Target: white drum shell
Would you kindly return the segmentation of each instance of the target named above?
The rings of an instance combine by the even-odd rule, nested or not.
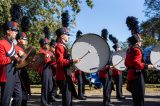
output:
[[[117,52],[116,52],[113,54],[112,61],[113,66],[117,69],[123,71],[127,68],[126,67],[124,63],[125,61],[126,52],[124,51],[119,51]]]
[[[160,45],[156,45],[158,46],[155,46],[152,50],[150,54],[150,60],[152,64],[156,69],[160,70]]]
[[[76,67],[80,70],[87,73],[91,73],[96,72],[101,69],[104,68],[104,67],[107,63],[109,59],[110,53],[110,49],[108,43],[103,39],[99,36],[95,34],[93,34],[89,33],[91,34],[86,34],[81,37],[75,41],[73,45],[72,46],[71,55],[73,60],[75,58],[79,58],[83,57],[80,62],[75,64]],[[89,53],[85,56],[83,55],[90,51],[90,53]]]

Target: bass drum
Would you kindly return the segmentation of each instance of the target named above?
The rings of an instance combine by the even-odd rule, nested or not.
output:
[[[122,71],[123,71],[127,68],[126,67],[124,63],[126,54],[126,51],[118,51],[114,53],[112,58],[112,62],[113,66],[114,67],[119,70]]]
[[[156,46],[152,49],[152,50],[150,54],[150,60],[152,64],[156,69],[160,70],[160,44]]]
[[[104,67],[107,63],[109,59],[110,53],[110,49],[108,43],[102,38],[98,35],[96,34],[88,33],[90,34],[86,34],[81,37],[75,41],[73,45],[72,44],[71,55],[73,59],[76,58],[80,58],[81,60],[80,62],[75,64],[76,67],[80,70],[87,73],[92,73],[96,72],[101,69],[104,68]]]

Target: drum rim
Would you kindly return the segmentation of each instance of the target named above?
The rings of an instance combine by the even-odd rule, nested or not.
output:
[[[155,48],[160,46],[160,44],[156,44],[158,45],[153,45],[153,47],[151,51],[149,56],[151,64],[155,67],[153,68],[157,68],[155,69],[159,70],[156,65],[157,64],[154,64],[153,60],[152,62],[153,58],[152,60],[151,55]]]
[[[113,56],[117,55],[122,57],[122,56],[118,54],[120,53],[125,53],[126,55],[126,51],[124,50],[120,50],[122,51],[117,51],[113,53],[112,60],[112,64],[114,67],[113,62],[113,59],[114,61]],[[115,68],[118,70],[122,71],[126,70],[126,67],[124,62],[125,69],[123,70],[121,70],[116,67]],[[125,61],[125,56],[123,60]]]
[[[108,44],[106,40],[103,39],[100,35],[93,33],[87,33],[85,34],[84,34],[79,38],[75,40],[71,47],[71,59],[72,57],[72,49],[74,45],[77,41],[79,39],[84,36],[89,35],[97,36],[98,37],[103,40],[104,40],[104,41],[107,45],[109,49],[109,58],[110,58],[111,53],[109,44]],[[107,63],[103,66],[103,68],[102,68],[95,72],[99,72],[97,71],[102,70],[107,64],[109,60],[110,59],[108,59]],[[75,66],[79,71],[80,69],[77,67],[76,66],[76,65]],[[84,71],[87,73],[89,72]],[[81,71],[82,71],[83,70],[81,70]]]

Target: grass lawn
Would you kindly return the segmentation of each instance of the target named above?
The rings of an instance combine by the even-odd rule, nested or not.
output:
[[[147,90],[144,92],[149,93],[160,93],[160,84],[148,84],[144,85],[146,86],[145,90]],[[94,95],[100,94],[100,96],[103,92],[102,88],[100,89],[96,89],[93,87],[91,87],[91,90],[87,84],[85,87],[86,95],[93,94],[91,95],[96,94]],[[31,85],[31,92],[32,94],[36,94],[41,92],[41,85]],[[126,86],[124,83],[123,87],[123,91],[124,95],[126,93],[130,93],[126,90]],[[112,93],[114,96],[115,92],[115,91],[113,91]],[[76,88],[77,90],[77,87]]]

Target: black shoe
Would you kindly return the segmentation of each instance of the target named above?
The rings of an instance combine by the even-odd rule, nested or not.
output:
[[[111,102],[107,102],[106,101],[105,106],[113,106],[115,105]]]
[[[125,99],[125,96],[118,96],[115,98],[120,99]]]
[[[60,95],[56,94],[58,95],[55,95],[55,98],[58,98],[56,99],[60,98]]]
[[[86,97],[82,96],[84,97],[79,97],[80,100],[86,100]]]
[[[85,95],[83,96],[87,98],[87,96]]]
[[[52,106],[49,104],[41,104],[41,106]]]
[[[56,96],[52,96],[51,98],[51,102],[56,102],[58,100],[54,97]]]

